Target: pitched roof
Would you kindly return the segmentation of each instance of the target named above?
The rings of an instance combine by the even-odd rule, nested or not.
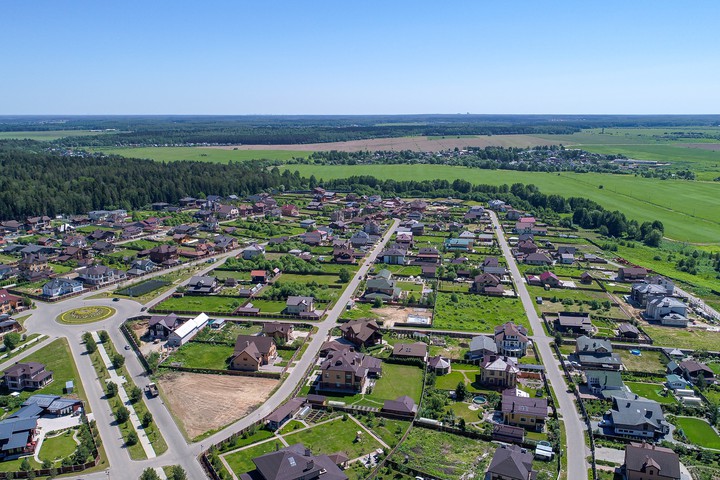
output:
[[[410,343],[412,344],[403,343],[399,343],[394,345],[393,350],[393,355],[411,357],[423,358],[427,355],[428,347],[426,343],[420,342]]]
[[[533,454],[526,451],[526,450],[514,445],[498,447],[495,453],[488,469],[488,473],[501,475],[505,478],[516,480],[525,480],[530,478],[532,467]]]
[[[275,343],[273,337],[262,336],[238,335],[235,343],[234,354],[237,355],[250,347],[249,353],[255,353],[256,350],[260,355],[265,355],[269,354],[272,347]]]

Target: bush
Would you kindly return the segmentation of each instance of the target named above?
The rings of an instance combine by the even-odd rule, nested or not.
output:
[[[139,387],[135,386],[133,386],[130,391],[129,393],[129,397],[130,401],[134,404],[138,402],[142,397],[142,391]]]
[[[98,333],[101,342],[106,343],[109,339],[109,335],[107,331],[103,330]]]
[[[132,446],[138,443],[138,438],[137,434],[133,431],[128,434],[126,441],[127,446]]]
[[[10,332],[5,335],[3,342],[7,350],[12,350],[17,347],[22,339],[21,335],[16,332]]]
[[[148,411],[146,411],[143,415],[142,419],[142,423],[143,427],[147,427],[152,423],[153,419],[153,418],[152,414]]]
[[[187,475],[185,471],[182,467],[178,465],[175,465],[171,467],[170,472],[168,476],[168,480],[187,480]]]
[[[149,467],[144,470],[139,478],[139,480],[160,480],[159,476],[153,468]]]
[[[112,398],[116,396],[118,391],[118,389],[117,385],[113,382],[108,382],[107,385],[107,394],[108,398]]]

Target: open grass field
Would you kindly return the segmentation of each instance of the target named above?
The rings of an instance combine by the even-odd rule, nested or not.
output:
[[[697,349],[706,349],[712,351],[718,350],[720,343],[720,332],[714,332],[701,329],[686,329],[642,324],[644,331],[654,340],[654,345],[696,350]]]
[[[228,163],[232,161],[239,162],[264,159],[271,160],[287,160],[297,157],[307,158],[309,151],[275,149],[274,145],[271,150],[266,144],[263,149],[246,149],[230,150],[215,148],[191,147],[164,147],[108,148],[93,149],[109,155],[118,155],[130,158],[144,158],[164,162],[183,160],[188,160],[218,163]]]
[[[397,463],[402,463],[407,455],[408,465],[436,477],[451,480],[458,480],[462,478],[472,478],[467,474],[480,478],[484,473],[485,469],[489,463],[496,446],[489,442],[477,441],[443,432],[418,427],[414,427],[405,442],[401,444],[393,458]]]
[[[640,396],[657,402],[663,404],[672,404],[676,402],[672,394],[668,392],[667,396],[662,396],[663,386],[655,383],[625,382],[625,385],[634,393]]]
[[[665,373],[667,361],[666,357],[660,351],[641,351],[642,355],[638,356],[632,355],[629,350],[625,350],[617,349],[616,351],[620,356],[627,370],[661,374]]]
[[[181,366],[191,368],[202,368],[223,370],[228,368],[228,360],[232,356],[234,349],[232,346],[189,342],[181,347],[168,358],[167,362],[172,363],[179,363]]]
[[[284,435],[284,439],[290,444],[301,443],[311,450],[314,455],[330,454],[343,451],[351,459],[367,454],[382,446],[365,432],[361,441],[355,443],[356,432],[362,429],[351,419],[344,420],[340,418],[305,430]]]
[[[46,369],[53,372],[53,381],[43,388],[35,391],[24,391],[20,393],[20,398],[25,399],[34,394],[43,394],[64,395],[64,389],[66,381],[71,380],[74,382],[74,395],[85,401],[87,409],[89,407],[84,391],[81,379],[79,375],[74,361],[70,352],[67,339],[62,338],[54,341],[23,359],[24,362],[36,362],[44,364]]]
[[[543,193],[584,197],[599,203],[609,210],[620,210],[630,218],[642,221],[661,220],[665,226],[666,235],[671,239],[696,243],[717,243],[720,236],[720,205],[714,199],[720,197],[720,183],[649,179],[627,175],[522,172],[514,171],[472,169],[464,167],[437,165],[290,165],[289,169],[305,176],[315,175],[319,179],[345,178],[354,175],[370,175],[383,179],[408,180],[430,180],[437,179],[448,180],[463,179],[472,183],[497,185],[518,183],[535,184]]]
[[[282,150],[321,151],[328,151],[333,150],[351,152],[370,150],[375,151],[379,150],[396,151],[404,150],[432,152],[457,148],[497,146],[510,147],[525,147],[556,144],[556,141],[531,135],[495,135],[491,136],[477,135],[449,135],[447,136],[412,136],[389,138],[381,138],[323,143],[280,145],[272,145],[273,149]],[[236,145],[230,146],[212,147],[229,151],[235,148],[239,150],[267,150],[269,145]]]
[[[67,137],[79,136],[98,135],[102,134],[104,132],[95,132],[87,130],[50,130],[46,131],[28,131],[6,132],[0,132],[0,140],[17,139],[26,139],[40,141],[50,141]]]
[[[720,437],[716,431],[703,419],[687,417],[677,417],[676,422],[677,426],[682,429],[689,441],[704,448],[720,449]]]
[[[157,309],[168,310],[198,312],[198,313],[205,312],[230,313],[234,311],[245,299],[225,296],[186,296],[182,297],[171,297],[157,305]]]
[[[39,456],[40,460],[54,462],[60,460],[73,454],[78,445],[72,435],[76,432],[73,430],[68,430],[60,434],[50,437],[46,437],[43,441]]]
[[[493,297],[471,294],[457,294],[457,303],[452,301],[452,294],[438,293],[436,298],[435,315],[433,321],[433,328],[441,330],[466,331],[485,333],[492,333],[495,326],[500,325],[508,321],[513,321],[529,329],[529,324],[520,300],[516,298]]]
[[[379,402],[386,400],[393,400],[401,396],[406,395],[412,398],[415,402],[419,403],[422,392],[423,372],[419,367],[387,363],[383,363],[383,376],[377,381],[370,397]]]
[[[276,448],[282,448],[285,446],[278,440],[276,441],[270,441],[253,446],[246,449],[225,456],[225,459],[232,470],[238,477],[241,474],[254,470],[255,466],[251,459],[276,450]]]

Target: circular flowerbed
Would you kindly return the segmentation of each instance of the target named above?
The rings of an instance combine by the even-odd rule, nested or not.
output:
[[[88,306],[70,310],[61,314],[58,318],[59,323],[71,324],[80,324],[96,322],[109,318],[116,313],[116,309],[106,306]]]

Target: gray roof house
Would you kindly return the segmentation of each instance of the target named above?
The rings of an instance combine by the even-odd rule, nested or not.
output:
[[[619,371],[605,370],[586,370],[585,374],[588,386],[591,392],[603,398],[608,399],[614,395],[618,395],[621,392],[630,390],[623,383],[621,375]]]
[[[577,361],[585,368],[612,370],[620,370],[622,363],[620,356],[616,353],[612,353],[612,346],[609,341],[592,338],[583,335],[576,340],[576,353]]]
[[[468,356],[469,359],[480,359],[486,355],[494,355],[498,353],[496,344],[494,339],[484,335],[472,337],[469,347]]]
[[[537,471],[532,470],[533,453],[515,445],[504,445],[497,448],[486,473],[485,480],[534,480],[537,475]]]
[[[298,443],[260,456],[252,459],[256,469],[250,472],[240,475],[240,480],[348,480],[348,478],[329,456],[325,455],[315,456],[303,445]]]
[[[636,395],[631,395],[626,398],[620,397],[613,397],[613,404],[609,415],[613,431],[616,435],[643,438],[660,438],[669,433],[670,426],[665,418],[659,403]]]

